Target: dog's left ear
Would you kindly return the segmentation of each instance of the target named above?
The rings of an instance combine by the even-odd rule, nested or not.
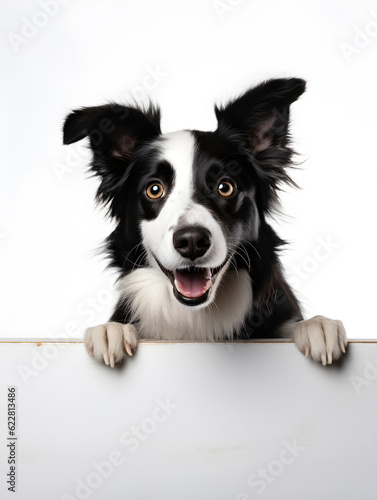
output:
[[[148,109],[144,110],[134,107],[123,106],[115,103],[101,106],[82,108],[74,111],[67,116],[63,128],[63,144],[70,144],[89,136],[91,148],[95,155],[105,156],[109,158],[113,157],[126,160],[130,159],[136,142],[143,139],[160,135],[160,110],[150,105]]]
[[[218,120],[218,132],[223,133],[235,132],[245,140],[253,153],[259,153],[271,147],[284,147],[288,141],[289,107],[305,90],[305,81],[297,78],[289,78],[287,79],[275,79],[267,81],[249,90],[245,94],[229,103],[224,107],[215,107],[216,116]]]

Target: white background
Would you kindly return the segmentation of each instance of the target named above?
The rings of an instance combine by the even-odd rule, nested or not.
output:
[[[89,156],[83,144],[62,147],[61,127],[65,116],[72,108],[102,104],[109,100],[145,102],[148,96],[161,105],[163,133],[186,127],[213,131],[216,125],[212,104],[225,101],[266,78],[296,76],[308,80],[307,92],[292,108],[292,134],[303,165],[292,174],[301,191],[288,190],[281,196],[285,216],[275,224],[280,236],[291,242],[282,259],[307,315],[322,314],[343,320],[350,338],[376,338],[372,317],[375,307],[376,260],[375,255],[376,174],[377,4],[369,2],[232,0],[138,1],[73,0],[62,5],[53,0],[7,2],[1,0],[1,88],[0,273],[0,337],[80,337],[85,327],[107,320],[117,297],[111,293],[115,274],[105,270],[105,262],[95,251],[112,226],[101,209],[95,209],[93,201],[97,181],[87,178],[86,167]]]

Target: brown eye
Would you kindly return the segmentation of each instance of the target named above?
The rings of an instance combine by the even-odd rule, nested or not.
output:
[[[222,180],[218,185],[218,193],[223,197],[230,197],[233,193],[235,189],[235,185],[231,182],[228,180]]]
[[[150,185],[149,185],[146,191],[148,198],[153,199],[158,199],[164,196],[165,192],[163,187],[161,183],[156,182]]]

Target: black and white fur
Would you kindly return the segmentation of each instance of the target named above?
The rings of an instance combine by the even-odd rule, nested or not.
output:
[[[64,144],[70,144],[89,136],[93,157],[91,169],[100,179],[97,200],[108,207],[109,215],[116,220],[116,228],[106,241],[106,248],[112,265],[119,269],[119,302],[109,323],[88,329],[85,337],[86,347],[91,355],[113,367],[136,348],[139,339],[218,341],[255,338],[293,337],[301,352],[327,365],[345,353],[347,342],[342,322],[317,316],[309,320],[303,320],[298,302],[284,278],[278,254],[283,242],[266,221],[277,201],[277,193],[282,183],[293,183],[286,170],[292,163],[293,150],[289,146],[289,106],[305,91],[305,82],[299,78],[269,80],[253,88],[221,108],[215,107],[218,126],[214,132],[188,130],[165,134],[160,133],[160,111],[151,105],[148,109],[114,104],[79,109],[69,114],[64,125]]]

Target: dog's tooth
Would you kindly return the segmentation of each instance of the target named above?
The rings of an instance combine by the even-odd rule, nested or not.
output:
[[[181,292],[179,286],[178,282],[175,278],[174,283],[174,285],[179,292]]]

